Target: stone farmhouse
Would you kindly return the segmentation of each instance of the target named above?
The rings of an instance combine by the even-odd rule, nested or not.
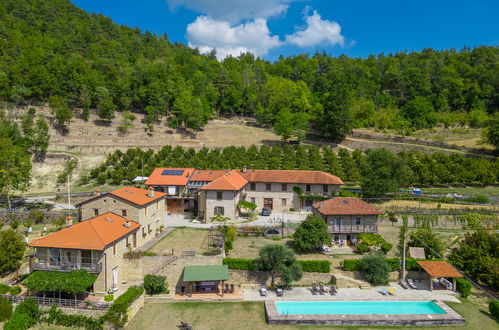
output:
[[[204,170],[188,168],[156,168],[146,182],[148,186],[162,192],[166,193],[167,209],[168,213],[181,213],[187,211],[197,212],[199,218],[209,222],[213,216],[219,215],[234,219],[238,217],[240,210],[236,207],[239,201],[244,200],[256,204],[258,210],[268,208],[275,212],[302,211],[300,210],[311,211],[313,203],[328,197],[333,197],[343,183],[341,179],[333,175],[320,171],[284,170],[248,170],[244,168],[240,170]]]
[[[332,235],[333,242],[342,242],[350,246],[357,239],[357,235],[361,233],[376,233],[378,216],[384,214],[360,199],[351,197],[337,197],[324,201],[318,202],[312,205],[313,213],[324,219],[328,226],[329,231]]]

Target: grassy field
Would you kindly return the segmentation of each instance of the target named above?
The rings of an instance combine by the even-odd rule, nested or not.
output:
[[[159,255],[172,253],[172,247],[175,251],[175,254],[179,254],[183,251],[195,251],[199,255],[212,249],[208,245],[208,235],[209,231],[205,229],[191,228],[176,228],[148,250],[148,252],[152,252]]]
[[[146,304],[128,326],[126,330],[159,329],[175,329],[180,320],[187,322],[196,330],[221,329],[241,330],[246,329],[305,329],[334,328],[325,326],[321,327],[315,326],[272,326],[267,324],[265,318],[264,304],[260,302],[214,302],[210,303],[200,302],[177,302],[174,303]],[[447,303],[466,319],[466,326],[454,328],[490,330],[497,329],[498,325],[496,321],[490,317],[486,308],[466,300],[461,303]],[[372,329],[404,329],[404,327],[375,327]],[[411,329],[443,329],[440,327],[411,327]],[[370,327],[342,327],[352,329],[357,328],[370,329]]]
[[[495,205],[481,205],[459,204],[442,203],[430,201],[404,200],[390,200],[385,202],[373,204],[376,207],[382,211],[385,211],[393,209],[414,208],[429,209],[433,210],[437,209],[448,210],[467,210],[471,212],[475,210],[484,210],[497,211],[499,210],[499,206]]]
[[[499,196],[499,186],[485,186],[475,187],[465,186],[463,187],[445,187],[439,188],[423,188],[421,192],[432,194],[447,194],[451,193],[452,194],[456,193],[465,196],[480,196],[495,197]]]

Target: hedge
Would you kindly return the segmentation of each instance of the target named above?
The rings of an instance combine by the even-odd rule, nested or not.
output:
[[[47,323],[67,327],[77,327],[84,328],[88,330],[96,330],[104,328],[103,320],[100,318],[95,318],[83,315],[72,315],[66,314],[56,308],[55,304],[49,311],[48,317],[42,320]]]
[[[13,310],[12,304],[10,301],[5,298],[1,297],[0,298],[0,322],[4,322],[10,318],[12,314],[12,308]]]
[[[5,284],[0,284],[0,294],[4,294],[8,292],[10,290],[10,286],[9,286]]]
[[[128,290],[115,300],[115,301],[111,306],[107,313],[103,316],[103,320],[107,321],[112,324],[117,328],[121,328],[125,325],[128,320],[127,312],[129,307],[144,291],[144,287],[135,286],[131,286]]]
[[[489,303],[489,311],[492,316],[497,320],[499,321],[499,300],[491,300]]]
[[[144,288],[147,294],[150,295],[154,295],[163,293],[167,290],[166,285],[166,277],[157,275],[147,274],[144,278]]]
[[[330,262],[326,260],[298,260],[298,262],[301,266],[304,272],[330,273]],[[240,270],[246,270],[250,271],[252,270],[256,270],[256,260],[252,259],[225,258],[224,258],[223,263],[224,265],[228,265],[229,269]]]
[[[348,271],[358,271],[359,269],[358,265],[361,259],[347,259],[343,261],[343,270]],[[389,266],[391,272],[396,271],[400,269],[400,259],[392,258],[394,259],[385,259]]]
[[[41,313],[39,309],[38,305],[34,299],[28,298],[19,304],[14,311],[11,318],[8,322],[4,324],[4,330],[24,330],[34,325],[39,321]]]
[[[463,278],[457,278],[456,281],[456,290],[461,293],[464,298],[466,298],[471,295],[472,287],[472,283],[467,280]]]

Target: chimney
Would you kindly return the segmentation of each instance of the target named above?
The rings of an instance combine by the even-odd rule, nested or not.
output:
[[[71,216],[67,216],[66,219],[66,226],[68,227],[72,226],[73,222],[73,217]]]
[[[126,220],[124,224],[125,227],[129,229],[131,228],[131,221],[130,220]]]
[[[243,165],[242,169],[242,173],[246,173],[247,172],[247,168],[246,165]]]
[[[148,190],[148,197],[150,198],[154,198],[155,191],[153,187],[149,187]]]

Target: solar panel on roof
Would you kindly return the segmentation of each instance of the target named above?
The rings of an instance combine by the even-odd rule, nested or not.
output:
[[[179,176],[183,174],[184,170],[163,170],[162,175],[175,176]]]

